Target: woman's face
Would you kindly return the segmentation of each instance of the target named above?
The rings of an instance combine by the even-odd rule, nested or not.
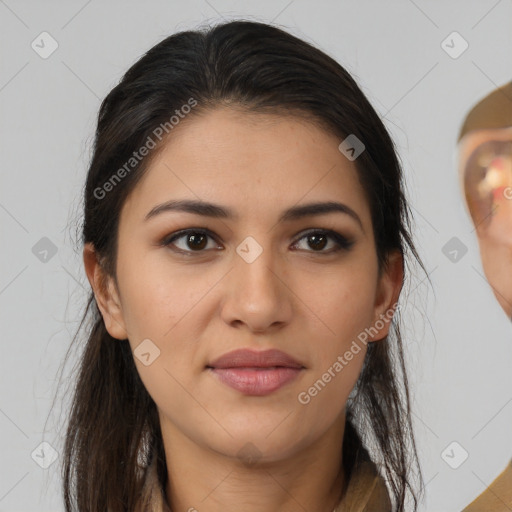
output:
[[[166,145],[123,206],[118,232],[117,288],[101,308],[110,334],[119,339],[128,338],[140,377],[158,407],[164,438],[187,438],[199,446],[234,457],[250,442],[261,457],[275,461],[317,441],[337,420],[342,425],[346,400],[360,373],[366,351],[364,328],[381,327],[368,340],[383,338],[390,324],[381,320],[397,298],[402,281],[400,258],[379,278],[370,210],[354,164],[338,150],[340,139],[296,117],[242,113],[229,109],[219,109],[188,120],[175,127]],[[283,351],[300,364],[301,369],[209,369],[217,358],[236,349]],[[200,213],[162,207],[173,200],[216,204],[216,208],[203,206]],[[343,206],[318,214],[300,209],[314,203],[338,203]],[[190,229],[172,240],[174,233]]]

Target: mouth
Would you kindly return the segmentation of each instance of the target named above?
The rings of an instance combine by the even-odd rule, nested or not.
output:
[[[303,370],[302,368],[280,367],[252,368],[236,367],[238,368],[210,368],[208,370],[218,377],[221,382],[238,391],[246,395],[259,396],[264,396],[276,391],[297,378]]]
[[[243,349],[227,353],[206,366],[206,369],[216,376],[222,383],[246,395],[259,396],[264,396],[276,391],[297,378],[305,368],[302,364],[288,354],[278,350],[271,350],[256,352],[251,350]]]

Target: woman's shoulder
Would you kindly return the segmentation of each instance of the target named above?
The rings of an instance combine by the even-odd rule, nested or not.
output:
[[[512,505],[512,459],[503,471],[491,484],[487,489],[465,508],[462,512],[510,512]]]

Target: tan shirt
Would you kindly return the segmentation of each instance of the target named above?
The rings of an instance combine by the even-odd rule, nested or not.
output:
[[[506,468],[491,484],[486,490],[465,508],[462,512],[510,512],[512,509],[512,460]]]
[[[386,486],[374,463],[366,460],[354,468],[344,496],[338,506],[337,512],[391,512],[391,504]],[[158,481],[156,463],[152,463],[148,469],[143,492],[139,503],[134,512],[172,512],[167,503],[162,488]]]

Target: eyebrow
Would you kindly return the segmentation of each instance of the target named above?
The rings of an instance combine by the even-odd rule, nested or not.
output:
[[[225,219],[237,219],[238,215],[231,209],[223,206],[204,201],[181,199],[183,200],[171,200],[161,204],[157,205],[148,212],[145,217],[146,221],[164,212],[175,211],[190,213],[206,217]],[[345,204],[333,201],[326,202],[317,202],[288,208],[280,215],[279,222],[288,222],[300,219],[306,217],[323,215],[336,212],[345,214],[353,218],[360,226],[364,232],[363,226],[360,218],[354,210]]]

